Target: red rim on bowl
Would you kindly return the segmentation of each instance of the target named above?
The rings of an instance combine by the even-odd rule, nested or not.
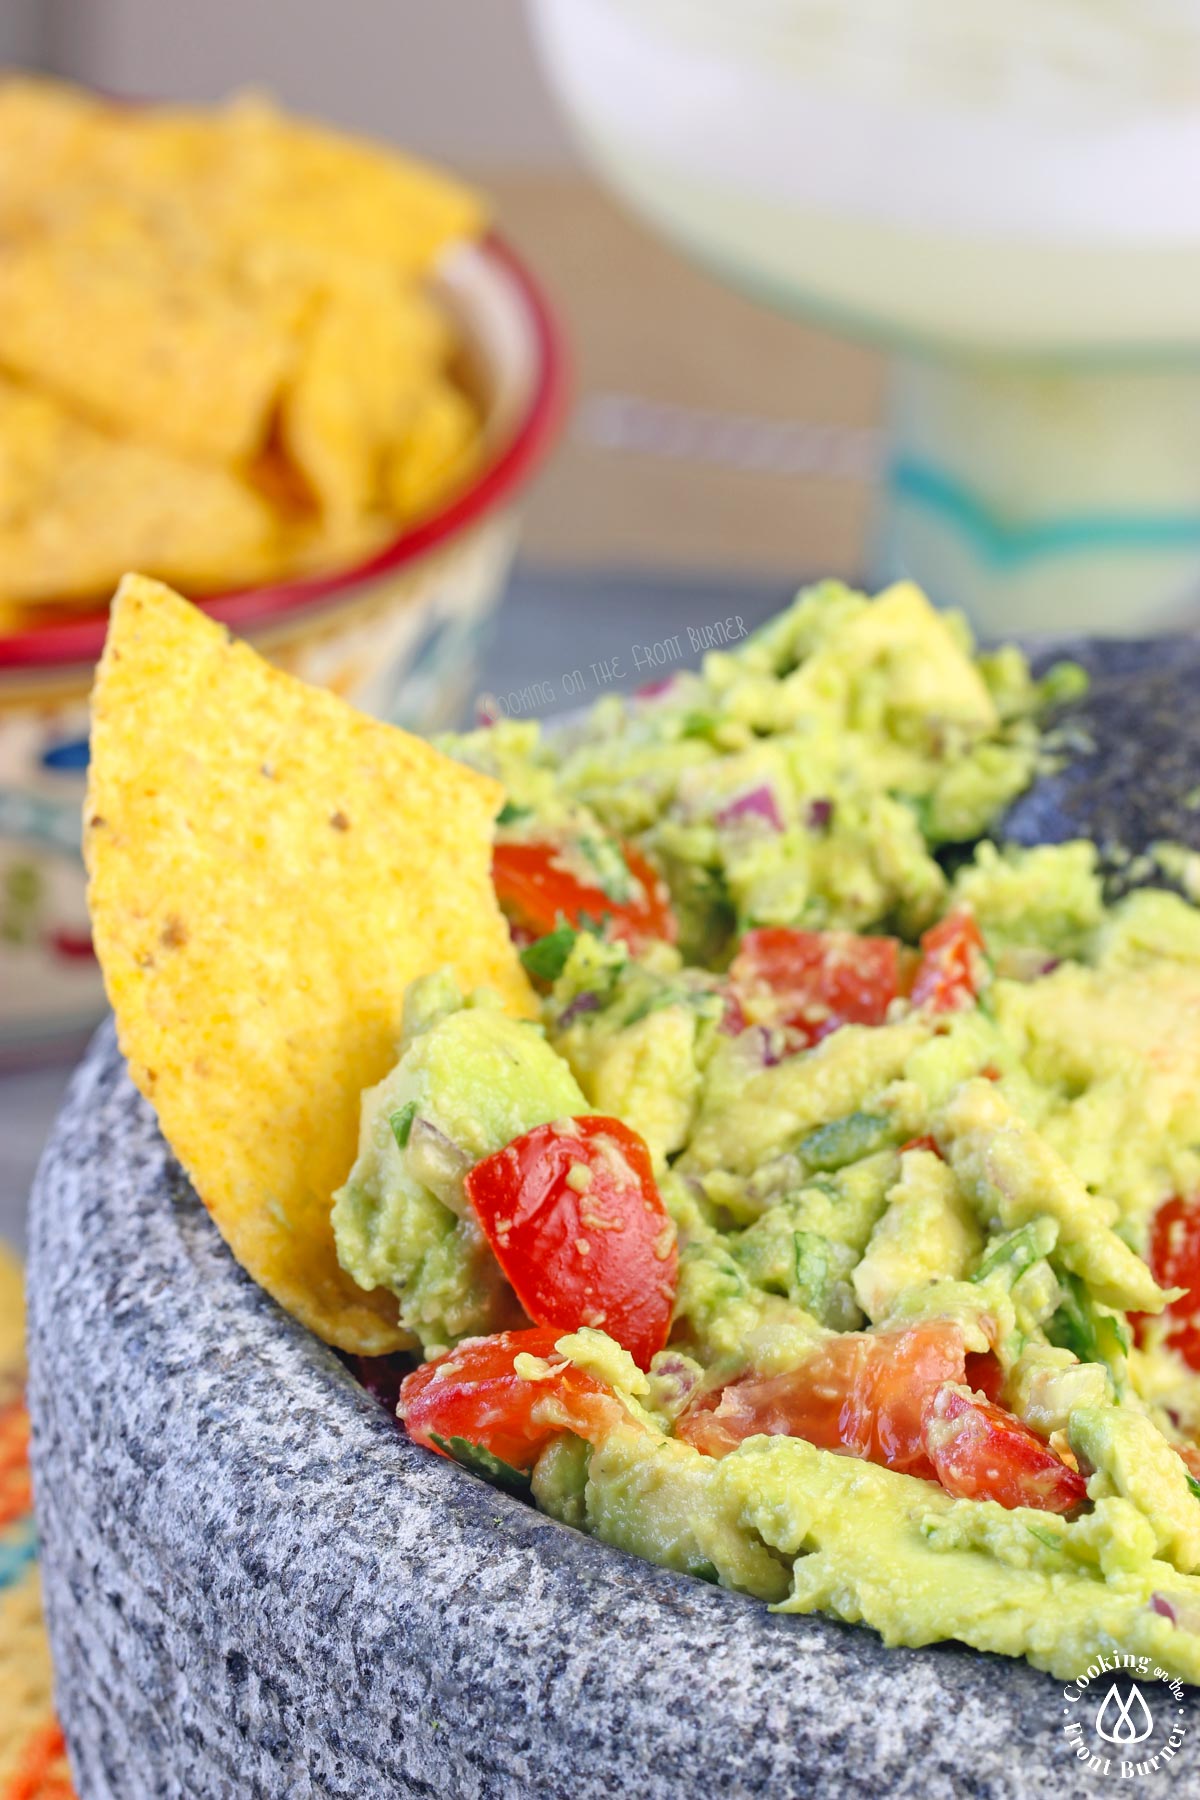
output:
[[[523,304],[534,341],[536,367],[529,399],[508,445],[479,477],[442,507],[404,531],[369,558],[350,567],[196,599],[199,607],[211,617],[239,631],[328,600],[346,590],[410,564],[483,517],[523,485],[546,455],[563,420],[568,390],[568,365],[562,336],[541,288],[524,263],[496,233],[490,233],[479,246],[486,257],[506,271]],[[102,651],[108,609],[0,638],[0,669],[47,667],[94,662]]]

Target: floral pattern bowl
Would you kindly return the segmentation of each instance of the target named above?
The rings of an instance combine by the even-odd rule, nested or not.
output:
[[[518,538],[513,502],[550,447],[562,415],[566,381],[561,336],[538,286],[503,241],[494,237],[455,248],[437,274],[440,294],[458,321],[468,364],[485,409],[485,458],[472,482],[365,562],[351,568],[224,595],[202,602],[204,609],[303,680],[332,688],[365,711],[426,733],[455,723],[474,688],[483,629],[501,597]],[[87,768],[88,694],[106,628],[102,612],[0,638],[0,1066],[78,1049],[104,1009],[103,985],[91,950],[80,847],[80,817]]]

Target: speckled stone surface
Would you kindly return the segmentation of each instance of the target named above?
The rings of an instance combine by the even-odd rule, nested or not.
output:
[[[1090,1791],[1061,1743],[1059,1684],[1024,1667],[951,1647],[886,1652],[872,1633],[819,1620],[771,1617],[763,1607],[595,1545],[410,1444],[329,1352],[283,1315],[236,1267],[159,1137],[150,1109],[134,1094],[107,1027],[77,1074],[36,1184],[31,1223],[31,1358],[37,1492],[59,1700],[83,1800],[288,1800],[447,1796],[451,1800],[794,1796],[1012,1799]],[[1200,1705],[1191,1707],[1195,1766],[1173,1765],[1172,1792],[1200,1792]]]
[[[1200,637],[1174,637],[1136,640],[1081,640],[1057,645],[1052,659],[1074,657],[1090,671],[1091,687],[1081,700],[1060,708],[1053,721],[1067,747],[1063,768],[1038,780],[1011,808],[1001,830],[1012,842],[1029,845],[1089,836],[1100,846],[1115,889],[1128,885],[1126,869],[1103,854],[1115,845],[1136,854],[1157,840],[1168,840],[1200,850],[1200,809],[1196,804],[1200,775]],[[1160,872],[1148,877],[1161,883]]]

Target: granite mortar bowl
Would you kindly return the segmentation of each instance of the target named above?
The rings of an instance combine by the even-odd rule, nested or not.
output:
[[[575,1533],[412,1444],[339,1359],[280,1311],[234,1263],[128,1079],[110,1026],[103,1027],[76,1075],[35,1183],[30,1232],[30,1396],[46,1608],[57,1671],[57,1699],[82,1800],[390,1800],[390,1796],[446,1796],[454,1800],[580,1800],[678,1796],[1006,1797],[1100,1792],[1109,1782],[1083,1774],[1063,1740],[1061,1684],[1025,1666],[950,1645],[888,1651],[873,1633],[821,1619],[773,1617],[760,1604],[659,1569]],[[1141,668],[1175,670],[1172,705],[1184,712],[1200,671],[1200,647],[1162,646],[1143,655]],[[1188,1696],[1188,1751],[1171,1767],[1175,1792],[1200,1792],[1200,1697]],[[1114,651],[1083,647],[1087,660],[1135,685],[1139,674]],[[1055,789],[1046,803],[1056,819],[1070,800]]]

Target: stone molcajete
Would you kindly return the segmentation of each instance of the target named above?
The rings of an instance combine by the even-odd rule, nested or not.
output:
[[[569,1531],[455,1466],[415,1448],[336,1356],[280,1312],[234,1263],[133,1089],[107,1027],[77,1074],[37,1180],[31,1215],[30,1350],[38,1504],[58,1696],[83,1800],[370,1800],[437,1795],[453,1800],[599,1800],[599,1796],[913,1796],[1056,1796],[1085,1790],[1065,1732],[1062,1685],[1026,1666],[951,1646],[888,1651],[873,1633],[815,1618],[775,1618],[759,1604],[653,1567]],[[1123,671],[1092,710],[1088,777],[1051,776],[1015,812],[1012,831],[1024,840],[1106,828],[1107,765],[1137,801],[1134,847],[1183,830],[1200,757],[1167,773],[1154,744],[1186,726],[1200,653],[1172,646],[1097,652]],[[1186,1700],[1188,1745],[1200,1737],[1200,1699]],[[1151,730],[1141,681],[1155,687],[1162,726]]]
[[[1010,809],[1000,835],[1021,845],[1060,842],[1083,834],[1096,841],[1115,890],[1131,884],[1126,854],[1136,856],[1164,840],[1200,851],[1200,639],[1179,637],[1154,640],[1087,640],[1057,644],[1053,660],[1063,655],[1080,661],[1090,670],[1090,688],[1082,698],[1060,708],[1050,722],[1060,744],[1061,768],[1040,778]],[[1134,883],[1147,872],[1132,871]]]

